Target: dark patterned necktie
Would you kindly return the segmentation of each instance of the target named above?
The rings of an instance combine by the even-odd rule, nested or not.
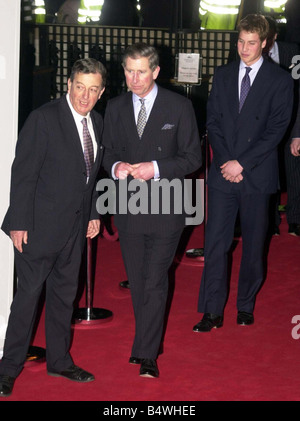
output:
[[[141,107],[138,115],[137,124],[137,129],[139,137],[141,138],[146,124],[147,120],[146,110],[144,102],[145,102],[145,99],[139,99],[141,103]]]
[[[246,67],[246,72],[242,80],[241,85],[240,99],[239,108],[239,112],[240,112],[248,94],[250,89],[250,81],[249,72],[252,70],[251,67]]]
[[[87,177],[89,177],[91,172],[92,167],[94,162],[94,153],[92,141],[87,125],[87,119],[83,117],[82,121],[83,127],[83,138],[84,154],[85,164],[86,162]]]

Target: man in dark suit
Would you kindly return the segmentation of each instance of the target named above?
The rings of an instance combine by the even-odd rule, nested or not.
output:
[[[202,319],[193,329],[197,332],[206,332],[223,325],[223,315],[228,293],[227,278],[228,254],[232,243],[236,216],[239,210],[242,235],[243,253],[240,268],[237,302],[237,323],[241,325],[253,324],[254,318],[253,313],[256,295],[262,283],[264,274],[263,261],[264,244],[268,225],[268,211],[270,195],[276,191],[278,184],[278,164],[277,147],[290,121],[293,101],[293,84],[291,76],[279,67],[262,58],[262,54],[268,32],[268,23],[262,15],[248,15],[239,22],[238,51],[241,60],[216,68],[212,89],[208,101],[208,115],[207,120],[208,138],[212,148],[213,158],[208,177],[208,216],[205,240],[205,263],[200,287],[198,311],[204,314]]]
[[[294,157],[290,154],[289,148],[285,148],[286,144],[291,142],[289,138],[291,130],[288,129],[278,147],[279,169],[279,178],[278,191],[270,198],[270,216],[269,225],[271,234],[279,235],[281,219],[279,209],[281,193],[280,191],[285,184],[288,183],[289,178],[293,177],[293,161]],[[291,71],[293,57],[299,54],[299,45],[295,43],[280,41],[277,40],[279,31],[276,21],[272,18],[267,16],[266,19],[269,25],[269,31],[266,45],[263,51],[263,55],[266,55],[270,61],[284,69],[290,73]],[[287,219],[291,221],[290,209],[291,208],[287,207]],[[295,95],[294,107],[298,107],[298,102]],[[295,83],[295,89],[297,88],[296,81]]]
[[[156,361],[162,337],[166,302],[168,291],[168,271],[173,259],[185,222],[185,212],[175,212],[176,201],[169,200],[170,211],[165,212],[160,202],[156,213],[151,211],[155,201],[154,197],[155,183],[179,181],[182,187],[185,176],[197,170],[201,165],[201,149],[196,121],[191,102],[185,97],[160,87],[155,82],[160,71],[158,54],[154,47],[143,44],[137,44],[128,48],[124,55],[123,64],[126,81],[129,92],[111,100],[107,106],[104,123],[103,143],[105,147],[104,166],[116,181],[117,187],[122,188],[122,183],[128,183],[127,197],[128,207],[124,212],[124,200],[117,194],[117,212],[115,216],[115,223],[118,229],[121,248],[131,292],[136,324],[135,338],[129,363],[141,364],[140,376],[159,377]],[[130,206],[135,195],[128,187],[134,181],[138,182],[136,189],[146,193],[141,198],[141,208],[146,203],[146,212],[140,212]],[[140,131],[140,117],[144,112],[144,131]]]
[[[298,90],[296,95],[297,111],[293,127],[291,133],[290,139],[285,146],[285,164],[287,187],[287,203],[286,214],[288,225],[289,225],[288,232],[292,235],[300,236],[300,157],[300,89],[299,80],[296,81]]]
[[[77,290],[77,280],[86,236],[92,238],[98,234],[100,226],[99,216],[96,209],[96,197],[95,183],[102,158],[101,136],[103,124],[102,117],[92,109],[103,93],[106,79],[106,70],[101,63],[93,59],[83,59],[75,62],[68,83],[68,94],[41,107],[31,113],[20,133],[16,149],[16,156],[12,166],[10,204],[8,211],[3,222],[2,229],[13,241],[18,282],[17,291],[13,301],[5,341],[3,358],[0,364],[0,396],[8,396],[12,391],[15,379],[22,370],[31,339],[38,301],[43,287],[46,282],[46,354],[48,375],[62,376],[74,381],[85,382],[94,380],[94,376],[73,364],[69,351],[73,303]]]

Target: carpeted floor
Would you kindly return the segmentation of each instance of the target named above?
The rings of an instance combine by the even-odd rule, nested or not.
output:
[[[72,355],[76,364],[95,374],[96,381],[86,384],[74,383],[62,378],[54,378],[47,375],[45,362],[28,363],[16,382],[13,394],[8,398],[0,401],[69,401],[73,402],[158,401],[168,402],[239,401],[300,401],[300,341],[296,337],[299,330],[297,324],[292,323],[293,316],[300,314],[300,238],[288,234],[286,221],[283,213],[280,236],[272,237],[269,248],[267,278],[257,298],[255,313],[255,324],[247,327],[237,326],[236,321],[236,295],[239,261],[241,256],[242,240],[237,239],[233,253],[230,294],[225,313],[224,326],[220,329],[214,329],[209,333],[194,333],[192,327],[202,316],[196,312],[200,278],[203,268],[202,262],[191,261],[184,256],[175,263],[171,276],[171,288],[172,296],[164,342],[164,351],[158,360],[160,379],[139,378],[139,367],[128,364],[133,336],[134,321],[129,290],[119,288],[119,282],[126,279],[118,241],[111,241],[103,237],[98,239],[93,307],[107,309],[113,311],[113,318],[97,325],[75,324],[73,331]],[[203,247],[203,225],[195,228],[186,242],[182,242],[181,248]],[[34,341],[34,346],[45,347],[43,312]],[[80,300],[80,306],[85,306],[85,293]]]

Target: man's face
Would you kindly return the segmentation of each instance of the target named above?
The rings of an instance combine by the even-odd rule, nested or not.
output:
[[[262,43],[257,32],[251,32],[241,31],[239,34],[238,43],[237,45],[238,53],[242,61],[248,66],[250,66],[256,62],[261,57],[263,48],[266,46],[266,39]]]
[[[147,57],[142,57],[137,59],[133,59],[128,57],[126,61],[126,65],[124,69],[125,76],[128,89],[140,97],[144,97],[151,91],[153,87],[160,70],[158,65],[154,71],[152,71],[149,66],[149,61]]]
[[[73,82],[68,78],[68,92],[70,97],[70,101],[72,105],[76,112],[83,116],[85,116],[92,110],[96,103],[100,98],[105,88],[102,88],[102,76],[98,73],[90,73],[86,74],[82,73],[76,73]]]

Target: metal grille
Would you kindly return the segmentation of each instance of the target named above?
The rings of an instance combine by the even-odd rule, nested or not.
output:
[[[48,24],[41,25],[26,25],[27,37],[33,42],[35,49],[35,66],[40,67],[50,66],[52,70],[52,84],[51,94],[53,98],[61,96],[66,90],[68,77],[73,64],[78,58],[91,57],[98,59],[105,65],[108,71],[106,94],[111,97],[120,94],[125,88],[121,59],[123,50],[130,44],[141,41],[156,46],[160,52],[161,66],[160,78],[171,80],[175,73],[175,57],[179,52],[192,53],[199,53],[202,58],[202,76],[209,81],[209,90],[215,67],[226,63],[234,49],[237,36],[236,32],[215,31],[177,32],[171,32],[167,29],[131,27],[79,26]]]

